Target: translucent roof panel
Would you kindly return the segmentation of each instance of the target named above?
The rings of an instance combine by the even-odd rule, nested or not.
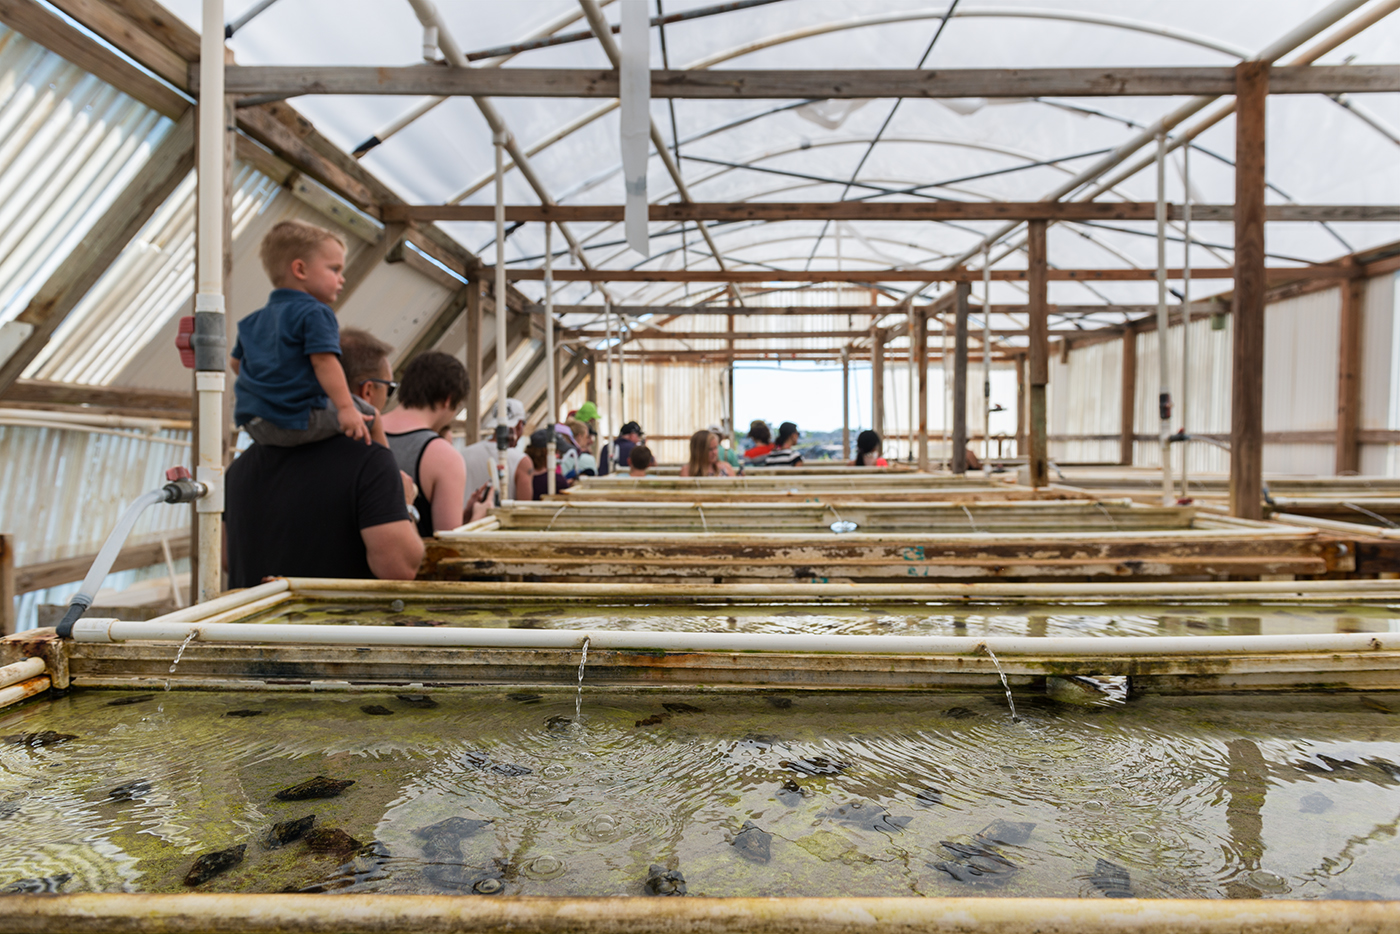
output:
[[[846,199],[1040,200],[1183,102],[1181,98],[1116,97],[1103,99],[794,101],[652,101],[651,116],[676,153],[690,195],[697,201],[832,201]],[[953,7],[898,1],[781,0],[651,29],[653,67],[692,68],[962,68],[1234,65],[1331,5],[1317,0],[1219,3],[962,0]],[[1268,103],[1268,178],[1272,202],[1400,204],[1400,94],[1371,94],[1336,100],[1321,96],[1274,96]],[[364,156],[364,163],[411,203],[493,203],[491,132],[473,100],[449,99],[391,134],[397,120],[423,103],[413,98],[305,97],[292,101],[324,133],[349,151],[376,134],[388,137]],[[980,266],[982,242],[1000,223],[791,222],[713,224],[710,232],[728,269],[825,269],[944,268],[960,258]],[[243,64],[411,64],[421,60],[423,32],[409,4],[392,0],[301,0],[275,4],[236,34],[230,44]],[[612,101],[504,98],[494,101],[549,195],[566,205],[622,203],[618,111]],[[441,1],[438,6],[463,50],[485,50],[545,34],[588,29],[578,4],[567,0],[506,3]],[[620,224],[568,224],[591,266],[602,268],[715,268],[718,262],[693,225],[653,223],[650,259],[623,245]],[[1058,223],[1050,231],[1050,263],[1060,267],[1154,267],[1157,248],[1151,222]],[[1400,239],[1400,223],[1273,223],[1267,229],[1271,265],[1318,262]],[[1196,137],[1189,159],[1191,197],[1206,204],[1233,202],[1234,119],[1228,116]],[[1317,58],[1320,64],[1400,62],[1400,16],[1390,16]],[[480,63],[481,67],[611,67],[599,43],[591,38]],[[1050,301],[1065,304],[1138,304],[1156,301],[1153,282],[1053,283]],[[1193,224],[1192,265],[1229,266],[1233,226],[1219,222]],[[512,266],[542,266],[544,225],[528,223],[510,235],[503,257]],[[633,303],[685,302],[687,290],[673,283],[618,283],[607,287],[613,299]],[[1096,196],[1101,200],[1151,201],[1156,197],[1155,173],[1149,166]],[[442,226],[490,263],[497,256],[492,224],[449,223]],[[677,201],[676,185],[653,152],[648,183],[653,202]],[[1012,233],[990,253],[997,267],[1025,268],[1019,233]],[[516,170],[504,179],[507,203],[538,203],[541,197]],[[1183,201],[1185,161],[1180,151],[1170,156],[1166,197]],[[600,302],[597,288],[577,282],[557,288],[559,303]],[[993,283],[993,302],[1023,302],[1017,283]],[[1174,224],[1167,263],[1185,260],[1184,238]],[[712,6],[704,0],[669,0],[666,15]],[[198,27],[196,0],[170,0],[171,7]],[[1229,279],[1195,282],[1195,297],[1229,289]],[[882,290],[896,301],[918,283],[890,283]],[[576,266],[556,236],[559,268]],[[521,289],[538,297],[541,283],[522,282]],[[617,4],[604,4],[604,14],[616,22]],[[1319,41],[1309,38],[1281,61]]]

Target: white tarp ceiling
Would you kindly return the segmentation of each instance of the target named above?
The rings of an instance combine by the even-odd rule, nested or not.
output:
[[[669,141],[679,137],[682,171],[696,201],[837,200],[920,186],[918,195],[969,200],[1037,200],[1093,159],[1176,106],[1179,99],[1129,98],[999,103],[905,100],[890,119],[894,100],[797,107],[782,101],[674,101],[652,101],[652,115]],[[961,0],[927,59],[926,67],[1018,67],[1233,64],[1328,5],[1320,0],[1255,0],[1251,2],[1123,2]],[[714,60],[716,68],[914,68],[940,27],[944,5],[895,1],[784,0],[665,27],[665,63],[677,68]],[[1400,203],[1400,146],[1338,103],[1320,96],[1281,96],[1270,99],[1268,126],[1270,200],[1305,203]],[[938,224],[785,222],[715,226],[712,232],[730,268],[869,269],[901,265],[939,268],[999,225],[989,223]],[[408,3],[382,0],[281,0],[238,32],[230,43],[242,64],[409,64],[421,59],[423,32]],[[489,177],[493,161],[491,132],[470,98],[448,100],[364,156],[365,164],[412,203],[443,203]],[[623,203],[615,109],[534,155],[531,163],[561,203]],[[573,0],[504,3],[440,0],[439,8],[464,51],[515,43],[580,10]],[[1050,260],[1056,266],[1106,267],[1155,265],[1151,224],[1059,224],[1050,231]],[[1400,224],[1272,224],[1267,232],[1271,263],[1314,262],[1399,239]],[[293,101],[330,138],[349,151],[418,103],[405,98],[307,97]],[[1199,200],[1221,204],[1233,201],[1233,118],[1202,134],[1191,159],[1191,186]],[[517,139],[527,147],[601,106],[599,101],[511,98],[494,101]],[[1397,13],[1322,57],[1321,64],[1400,62],[1400,18]],[[653,223],[650,268],[715,267],[693,224],[683,238],[673,226]],[[1146,282],[1051,283],[1052,303],[1151,303],[1156,286]],[[621,225],[574,224],[593,266],[628,269],[641,261],[623,245]],[[589,40],[520,54],[505,66],[609,67],[599,43]],[[1190,260],[1200,267],[1230,263],[1231,225],[1198,223]],[[542,266],[543,226],[530,223],[511,235],[504,256],[511,265]],[[611,293],[621,302],[683,302],[682,285],[616,284]],[[490,263],[495,256],[491,224],[443,225]],[[1363,95],[1356,101],[1390,127],[1400,127],[1400,95]],[[1154,199],[1156,177],[1149,169],[1126,181],[1104,198]],[[652,201],[674,201],[674,184],[653,154],[649,182]],[[506,176],[507,203],[539,202],[517,171]],[[560,302],[600,301],[589,285],[561,287]],[[198,27],[198,0],[167,0],[172,9]],[[1019,285],[995,283],[993,301],[1020,302]],[[1168,176],[1168,198],[1182,200],[1179,154]],[[652,28],[652,67],[663,67],[662,30]],[[670,0],[666,15],[709,5],[708,0]],[[491,203],[488,183],[465,197],[465,203]],[[1228,283],[1199,282],[1197,296],[1227,288]],[[1181,263],[1183,250],[1178,242],[1168,252],[1169,265]],[[229,20],[249,4],[228,0]],[[538,296],[540,283],[522,283],[522,289]],[[587,29],[581,17],[562,31]],[[1001,265],[1024,266],[1017,254]],[[895,298],[908,284],[891,283]]]

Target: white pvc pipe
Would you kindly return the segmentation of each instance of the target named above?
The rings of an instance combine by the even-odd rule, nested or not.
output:
[[[1183,149],[1183,232],[1184,246],[1182,292],[1182,377],[1179,421],[1183,434],[1189,434],[1187,408],[1190,383],[1190,343],[1191,321],[1190,300],[1191,246],[1191,213],[1192,197],[1190,183],[1189,156],[1191,148],[1188,144]],[[1189,499],[1188,486],[1189,446],[1182,443],[1181,482],[1181,499]]]
[[[983,467],[984,475],[990,476],[992,453],[991,449],[990,422],[991,388],[990,384],[992,351],[991,344],[992,332],[990,318],[991,312],[990,289],[990,245],[988,245],[983,257],[983,315],[984,319],[982,368],[983,372],[983,434],[984,438]]]
[[[999,657],[1018,656],[1118,657],[1123,656],[1400,652],[1400,633],[1361,633],[1261,636],[1143,637],[965,637],[855,636],[741,633],[656,632],[278,624],[215,623],[211,624],[83,619],[74,625],[74,637],[77,642],[184,641],[194,632],[196,641],[209,643],[350,645],[577,650],[587,641],[592,650],[746,653],[896,655],[983,655],[989,650]]]
[[[1164,130],[1157,136],[1157,185],[1156,218],[1157,264],[1156,272],[1157,292],[1157,308],[1156,312],[1159,377],[1159,441],[1161,470],[1162,501],[1164,506],[1172,505],[1174,500],[1170,451],[1170,395],[1168,350],[1169,328],[1169,314],[1167,304],[1166,259],[1166,194],[1165,190],[1166,134]]]
[[[44,674],[46,670],[45,662],[42,658],[32,657],[0,668],[0,688],[4,688],[38,676]]]
[[[949,352],[949,330],[947,324],[947,316],[946,312],[940,315],[941,338],[942,342],[940,364],[943,386],[943,429],[942,433],[945,445],[945,453],[947,469],[951,469],[952,456],[952,447],[950,431],[951,423],[951,392],[950,385],[951,375],[947,363]]]
[[[607,428],[603,429],[603,419],[599,418],[599,431],[596,440],[596,454],[601,468],[605,448],[607,452],[610,472],[615,472],[611,456],[611,439],[616,426],[614,404],[615,395],[613,335],[612,323],[613,318],[610,298],[604,296],[607,387],[605,403]]]
[[[557,453],[554,428],[557,417],[556,390],[556,366],[554,340],[552,256],[552,224],[547,222],[545,229],[545,319],[544,326],[545,348],[545,361],[547,369],[547,404],[546,423],[549,439],[547,447],[547,491],[551,496],[557,492],[556,469]]]
[[[197,227],[198,279],[194,305],[196,314],[217,313],[222,323],[225,307],[223,274],[226,117],[225,113],[224,76],[225,53],[223,0],[203,0],[198,122]],[[195,479],[204,484],[208,493],[196,502],[198,573],[196,601],[211,599],[222,591],[223,437],[225,376],[221,367],[218,371],[198,370],[195,375],[199,431],[194,461]]]
[[[503,131],[493,133],[493,139],[497,174],[494,211],[496,248],[494,310],[496,337],[497,409],[497,432],[508,423],[507,409],[508,383],[508,347],[506,319],[509,312],[505,258],[505,223],[504,186],[502,168],[508,134]],[[511,478],[508,473],[508,449],[499,447],[497,467],[499,491],[503,502],[508,499]],[[517,490],[517,495],[529,499],[528,491]]]

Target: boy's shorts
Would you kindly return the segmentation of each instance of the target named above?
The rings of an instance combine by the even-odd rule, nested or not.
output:
[[[310,409],[307,429],[290,429],[279,426],[260,417],[255,417],[242,427],[259,444],[281,447],[293,447],[321,441],[342,433],[338,418],[338,411],[333,403],[323,408]],[[365,400],[352,396],[356,408],[365,415],[376,415],[376,410]]]

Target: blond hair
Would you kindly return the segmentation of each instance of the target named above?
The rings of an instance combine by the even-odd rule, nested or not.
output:
[[[298,220],[286,220],[278,223],[264,236],[260,249],[260,259],[269,278],[276,284],[283,276],[295,259],[308,260],[316,249],[323,243],[330,241],[338,242],[343,249],[346,245],[345,240],[338,234],[331,230]]]

